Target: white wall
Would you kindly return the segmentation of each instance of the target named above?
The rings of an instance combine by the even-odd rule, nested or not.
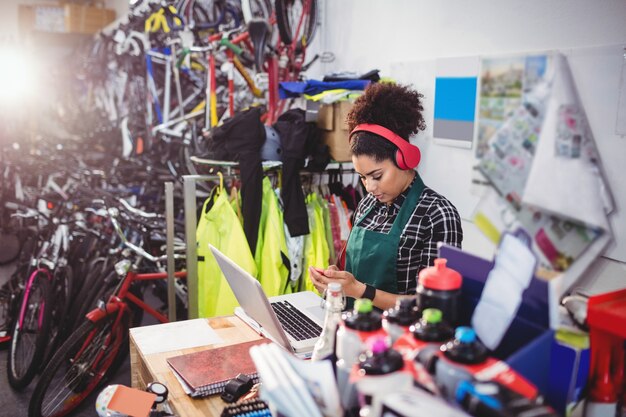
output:
[[[345,70],[363,72],[376,68],[384,75],[394,76],[403,63],[410,63],[405,71],[420,72],[437,58],[448,57],[498,55],[536,51],[564,50],[607,45],[626,44],[626,1],[620,0],[532,0],[528,1],[462,0],[433,1],[423,0],[320,0],[323,4],[323,31],[317,45],[321,50],[334,52],[336,58],[335,62],[317,66],[315,77],[328,72]],[[425,162],[420,170],[427,184],[448,197],[458,206],[464,217],[464,249],[489,259],[495,248],[468,219],[474,201],[455,197],[462,191],[467,195],[469,190],[459,190],[458,174],[471,175],[472,152],[462,149],[445,147],[445,159],[440,157],[443,153],[432,140],[432,126],[413,140],[422,148]],[[626,264],[602,257],[587,272],[581,283],[592,292],[603,292],[626,286]],[[450,178],[432,174],[441,172],[440,164],[448,164],[451,168]],[[432,97],[426,97],[427,115],[432,120]],[[626,229],[626,221],[621,221],[614,227]]]

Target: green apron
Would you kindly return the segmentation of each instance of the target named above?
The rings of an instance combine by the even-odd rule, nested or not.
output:
[[[374,205],[357,220],[350,234],[347,245],[345,270],[352,273],[358,280],[381,290],[394,294],[398,294],[397,279],[397,270],[396,265],[401,234],[411,215],[424,189],[424,183],[417,173],[415,180],[388,234],[367,230],[359,225],[374,207]],[[347,308],[352,308],[353,299],[349,298]]]

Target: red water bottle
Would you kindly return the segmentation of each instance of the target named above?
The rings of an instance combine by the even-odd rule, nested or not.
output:
[[[417,306],[420,312],[428,308],[437,308],[442,312],[444,320],[453,326],[457,325],[458,300],[460,296],[462,283],[462,277],[458,272],[446,266],[447,259],[439,258],[434,260],[434,266],[424,269],[419,273],[418,286],[416,290],[417,296]]]

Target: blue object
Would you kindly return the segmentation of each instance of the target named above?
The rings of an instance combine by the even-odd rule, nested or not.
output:
[[[468,381],[461,381],[457,389],[456,394],[456,399],[458,403],[461,403],[466,394],[469,393],[480,400],[484,404],[493,409],[502,409],[502,403],[492,396],[482,393],[478,392],[472,382]]]
[[[435,83],[435,99],[434,118],[439,119],[459,121],[469,121],[473,122],[475,117],[475,111],[477,87],[477,77],[437,77]]]
[[[472,343],[476,341],[476,336],[475,332],[472,328],[465,326],[461,326],[456,329],[455,334],[455,338],[460,341],[459,342],[467,344]]]
[[[316,80],[311,80],[304,82],[295,82],[287,81],[279,83],[279,98],[282,99],[299,97],[304,94],[311,95],[315,95],[328,90],[340,89],[355,90],[363,90],[370,84],[370,80],[357,80],[337,81],[327,82]]]

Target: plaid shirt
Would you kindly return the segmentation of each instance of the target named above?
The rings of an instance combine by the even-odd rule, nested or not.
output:
[[[417,286],[418,274],[423,268],[434,265],[434,260],[438,255],[437,242],[443,242],[460,248],[462,243],[463,235],[460,217],[457,210],[451,202],[431,189],[425,186],[423,191],[410,217],[401,234],[397,259],[397,281],[399,294],[414,294]],[[359,204],[354,216],[355,222],[373,205],[372,210],[359,225],[365,229],[387,234],[390,230],[409,191],[410,187],[395,199],[390,206],[380,202],[371,194],[366,195]]]

